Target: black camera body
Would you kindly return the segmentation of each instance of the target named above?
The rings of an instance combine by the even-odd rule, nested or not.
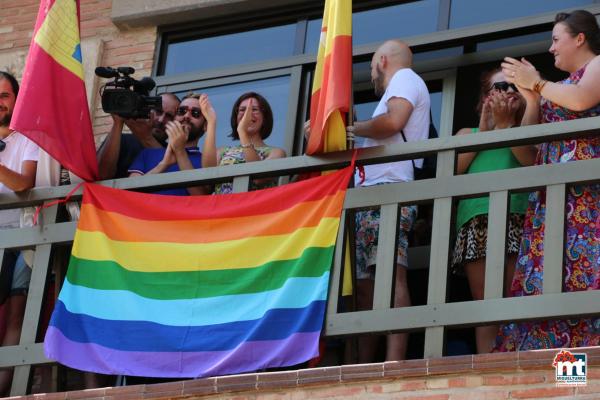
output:
[[[139,81],[129,76],[136,71],[131,67],[121,67],[114,69],[110,67],[97,67],[95,71],[97,76],[105,78],[115,78],[114,81],[106,83],[103,87],[101,93],[102,108],[106,113],[115,114],[128,119],[148,119],[152,109],[162,111],[162,100],[161,96],[150,96],[149,93],[155,86],[155,81],[148,77],[144,77]]]

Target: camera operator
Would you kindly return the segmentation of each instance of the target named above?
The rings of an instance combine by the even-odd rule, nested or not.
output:
[[[180,101],[174,93],[161,93],[162,103],[162,110],[152,110],[148,119],[126,119],[116,114],[112,114],[113,124],[108,135],[98,151],[99,174],[101,179],[123,178],[128,176],[128,168],[142,150],[146,148],[162,148],[166,146],[166,123],[174,120]],[[131,131],[131,135],[122,133],[125,124]]]

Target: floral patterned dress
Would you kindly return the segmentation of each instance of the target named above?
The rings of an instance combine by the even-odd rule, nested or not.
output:
[[[593,290],[600,289],[600,184],[583,186],[579,185],[568,187],[567,192],[565,234],[565,250],[563,266],[563,292]],[[571,319],[516,323],[501,326],[497,337],[494,351],[516,351],[549,348],[595,346],[600,345],[600,318],[579,318]],[[531,192],[525,220],[523,238],[511,288],[512,296],[538,295],[542,293],[543,269],[543,250],[545,207],[545,192]],[[535,164],[546,164],[561,163],[600,157],[600,137],[587,137],[587,138],[546,143],[540,147]],[[544,123],[570,120],[600,115],[600,104],[583,112],[575,112],[556,105],[546,99],[542,99],[541,110]],[[567,77],[561,84],[577,84],[583,75],[585,67]]]
[[[219,161],[219,166],[230,165],[245,163],[244,150],[241,146],[227,146],[222,149],[219,155],[220,163]],[[272,179],[262,180],[261,181],[260,185],[253,180],[250,183],[250,190],[254,190],[277,186],[277,178]],[[233,185],[231,181],[215,185],[215,194],[225,194],[232,193],[233,189]],[[273,148],[269,146],[263,146],[254,148],[262,161],[269,156]]]

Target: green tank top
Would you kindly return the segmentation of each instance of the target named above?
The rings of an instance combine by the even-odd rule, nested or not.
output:
[[[467,171],[468,174],[514,168],[522,166],[521,165],[508,147],[503,149],[497,149],[480,151],[472,161]],[[456,222],[456,227],[457,231],[466,223],[475,216],[487,214],[489,209],[489,196],[467,199],[459,201]],[[527,208],[528,202],[528,193],[519,193],[510,195],[510,213],[524,214]],[[473,132],[477,132],[478,128],[473,128]]]

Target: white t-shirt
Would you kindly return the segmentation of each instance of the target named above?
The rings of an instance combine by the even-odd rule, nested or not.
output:
[[[397,71],[392,78],[373,114],[374,118],[388,111],[387,102],[393,98],[403,98],[412,104],[413,110],[403,130],[408,141],[427,140],[429,135],[430,111],[430,97],[425,82],[412,69],[406,68]],[[370,186],[381,183],[389,183],[413,180],[413,169],[411,160],[403,161],[365,166],[365,181],[359,186]],[[385,139],[366,138],[358,147],[368,147],[400,143],[404,142],[400,131]],[[417,167],[422,167],[423,160],[418,158],[415,162]],[[357,177],[357,186],[361,180]]]
[[[22,165],[24,161],[38,161],[39,147],[25,136],[18,132],[13,132],[7,137],[2,139],[6,145],[4,151],[0,152],[0,163],[6,167],[18,173],[22,173]],[[18,228],[20,219],[20,209],[12,209],[8,210],[0,210],[0,229]],[[12,193],[13,191],[0,182],[0,193]]]

